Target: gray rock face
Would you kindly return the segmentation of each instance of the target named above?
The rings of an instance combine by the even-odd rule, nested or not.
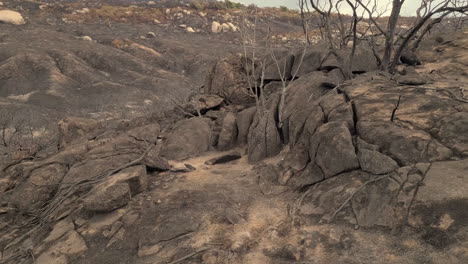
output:
[[[328,87],[334,88],[335,87],[343,83],[345,79],[341,69],[335,69],[327,73],[327,78],[323,84]]]
[[[270,111],[264,113],[262,117],[256,119],[252,125],[248,137],[248,145],[249,161],[254,162],[259,161],[265,158],[273,156],[279,153],[281,149],[282,144],[274,116],[274,112],[270,110]]]
[[[83,204],[84,209],[86,210],[98,212],[109,212],[119,208],[127,204],[131,200],[130,188],[127,183],[118,183],[104,188],[106,189],[97,188],[89,195],[84,199]]]
[[[435,129],[442,143],[450,147],[463,156],[468,157],[468,112],[459,112],[441,119],[437,124],[437,128]]]
[[[312,162],[307,165],[307,166],[304,170],[291,178],[288,183],[290,186],[297,187],[301,187],[319,182],[323,180],[325,178],[323,173],[316,163]]]
[[[171,134],[163,144],[160,155],[168,159],[180,160],[195,156],[196,155],[208,150],[210,145],[211,127],[211,123],[210,119],[204,118],[190,118],[192,119],[183,120],[178,122]]]
[[[355,150],[349,130],[344,122],[332,122],[323,125],[319,128],[312,138],[309,153],[311,160],[316,162],[323,172],[326,178],[334,176],[340,173],[360,168],[359,167],[359,163],[356,155]]]
[[[422,76],[416,73],[411,73],[413,74],[402,75],[397,78],[397,82],[400,84],[409,85],[423,85],[427,83],[426,79]]]
[[[116,168],[131,161],[136,159],[140,155],[128,154],[119,155],[109,156],[102,158],[91,159],[81,164],[76,164],[70,168],[70,169],[63,179],[62,183],[68,184],[72,184],[77,183],[84,180],[90,179],[99,175],[107,173]],[[109,155],[109,152],[105,152],[100,155]]]
[[[359,151],[360,150],[364,150],[379,151],[379,146],[372,144],[368,143],[365,141],[358,137],[356,141],[356,145]]]
[[[308,145],[300,144],[298,144],[291,150],[287,153],[284,159],[281,163],[282,168],[290,168],[296,171],[302,171],[307,165],[309,161],[310,160],[309,155]]]
[[[278,60],[278,65],[276,63],[273,63],[266,67],[265,70],[264,76],[264,80],[269,81],[281,81],[281,74],[285,80],[289,80],[292,78],[292,74],[291,70],[292,70],[295,59],[294,55],[286,55],[288,56],[282,58],[282,59]],[[279,64],[279,70],[278,67]]]
[[[379,179],[378,176],[359,171],[353,171],[338,175],[319,184],[312,194],[304,200],[304,208],[300,210],[307,215],[320,215],[322,220],[328,221],[339,218],[351,223],[361,226],[369,227],[377,225],[391,227],[398,226],[405,217],[407,208],[411,200],[414,189],[408,193],[403,192],[399,192],[399,185],[387,177],[379,180],[374,183],[369,183],[363,186],[364,183],[373,180]],[[350,193],[355,193],[350,202],[346,202],[350,197]],[[355,191],[360,188],[358,192]]]
[[[359,135],[366,141],[379,146],[383,152],[404,166],[423,161],[434,161],[447,159],[453,155],[452,151],[434,139],[427,133],[417,130],[412,130],[403,128],[396,125],[391,122],[358,122],[358,127]]]
[[[264,86],[263,91],[263,96],[264,94],[265,98],[269,98],[271,95],[282,91],[283,87],[283,83],[280,81],[271,81]]]
[[[247,143],[247,139],[250,127],[253,121],[256,111],[256,107],[252,107],[242,111],[237,114],[237,121],[238,137],[237,135],[238,140],[238,144],[243,144]]]
[[[306,51],[303,58],[302,63],[300,63],[301,58],[302,56],[302,52],[297,53],[295,56],[295,61],[292,70],[292,74],[293,74],[297,73],[297,77],[301,77],[310,73],[318,70],[320,66],[322,58],[324,55],[322,51],[314,50],[312,51]]]
[[[235,145],[237,138],[238,132],[236,120],[236,116],[233,112],[229,112],[224,117],[221,131],[219,135],[218,144],[218,149],[222,150],[226,150],[231,149]]]
[[[377,62],[370,48],[368,49],[363,47],[359,47],[356,51],[354,59],[352,65],[351,71],[357,73],[371,72],[377,70],[378,71]],[[337,68],[342,68],[343,66],[338,58],[334,54],[329,54],[325,59],[320,66],[320,69],[328,70],[330,71]],[[344,50],[338,52],[338,54],[341,58],[345,58],[349,55],[349,51],[342,51]]]
[[[322,110],[315,101],[318,99],[329,90],[320,85],[326,80],[325,74],[321,72],[313,72],[302,77],[290,85],[285,100],[285,105],[282,110],[283,128],[283,132],[285,143],[289,143],[292,147],[304,137],[306,141],[314,132],[317,127],[322,123],[325,118]]]
[[[160,125],[158,124],[150,124],[148,125],[142,126],[131,130],[126,133],[129,136],[137,140],[138,141],[144,141],[146,142],[155,144],[160,133]]]
[[[418,200],[421,202],[440,202],[446,200],[466,199],[466,195],[468,192],[468,159],[463,159],[465,160],[435,162],[432,164],[427,172],[424,180],[424,184],[421,188],[418,194]]]
[[[375,174],[385,174],[394,171],[399,168],[398,164],[394,160],[387,156],[379,152],[370,150],[363,149],[358,151],[358,156],[359,162],[362,170]]]

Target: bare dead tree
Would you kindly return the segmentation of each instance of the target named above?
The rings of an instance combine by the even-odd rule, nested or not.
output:
[[[247,94],[255,99],[257,111],[263,112],[265,105],[264,93],[262,91],[264,83],[266,58],[260,59],[258,57],[258,53],[259,46],[257,29],[258,23],[258,17],[257,6],[248,15],[244,14],[240,30],[240,34],[244,63],[244,70],[248,86]],[[247,17],[253,14],[254,20],[253,24],[251,24]],[[260,72],[260,82],[258,82],[256,77],[258,72]]]
[[[466,0],[444,0],[440,1],[430,0],[423,0],[417,11],[417,19],[415,23],[402,38],[401,44],[396,47],[395,39],[395,35],[402,7],[406,0],[392,0],[392,10],[386,22],[386,29],[380,24],[380,20],[376,19],[372,10],[367,3],[364,3],[363,0],[356,0],[360,5],[367,12],[369,20],[375,28],[377,28],[385,38],[384,54],[382,60],[381,69],[393,73],[397,64],[399,63],[402,53],[409,45],[411,41],[415,36],[426,24],[434,16],[439,15],[439,18],[435,20],[435,24],[429,23],[426,28],[422,32],[423,37],[436,23],[440,23],[444,17],[456,12],[465,12],[468,10],[468,6]]]
[[[431,10],[426,13],[419,21],[409,32],[401,44],[397,49],[393,58],[393,60],[389,66],[390,73],[394,71],[395,67],[399,62],[401,56],[403,52],[407,47],[411,40],[419,31],[432,17],[436,15],[440,15],[441,19],[440,20],[436,19],[436,23],[440,23],[444,17],[448,16],[449,14],[458,12],[460,13],[464,13],[468,11],[468,4],[466,0],[461,1],[455,0],[447,0],[442,2]],[[426,29],[429,27],[429,29],[434,26],[430,22]],[[425,34],[430,30],[423,30],[423,33]]]
[[[412,52],[415,52],[419,47],[421,42],[427,34],[428,33],[430,32],[435,25],[440,23],[443,19],[451,13],[452,12],[446,12],[437,18],[431,21],[422,31],[419,36],[413,43],[410,48]]]
[[[303,31],[306,40],[306,44],[311,45],[310,37],[309,36],[309,32],[308,27],[309,29],[309,23],[307,17],[306,19],[306,14],[305,10],[308,9],[307,2],[302,0],[299,0],[299,3],[298,3],[300,10],[300,14],[302,23]],[[311,12],[306,12],[309,13]]]
[[[276,55],[271,45],[272,44],[268,45],[268,51],[276,66],[278,73],[280,77],[281,85],[282,85],[281,90],[280,99],[278,107],[278,127],[281,128],[283,127],[283,119],[282,114],[285,104],[285,99],[290,87],[296,78],[299,71],[301,67],[308,48],[308,44],[306,43],[303,48],[301,55],[299,59],[296,63],[297,63],[297,67],[293,67],[296,69],[292,74],[292,77],[288,80],[286,77],[286,61],[282,66],[280,61]]]
[[[358,43],[363,39],[370,27],[370,26],[363,30],[364,33],[359,34],[359,24],[364,20],[365,10],[358,11],[360,4],[353,0],[328,0],[324,1],[316,0],[300,0],[299,3],[301,14],[310,13],[309,6],[309,2],[311,7],[320,18],[322,24],[320,25],[322,34],[327,41],[329,49],[329,54],[334,55],[341,66],[340,68],[345,78],[350,80],[352,77],[352,67]],[[342,14],[343,7],[347,5],[352,11],[352,16]],[[337,51],[348,49],[348,45],[351,41],[352,45],[351,49],[347,52],[348,56],[343,56]],[[305,22],[303,14],[302,19],[303,24],[307,23]],[[308,35],[307,31],[305,34]],[[304,27],[305,32],[306,27]]]

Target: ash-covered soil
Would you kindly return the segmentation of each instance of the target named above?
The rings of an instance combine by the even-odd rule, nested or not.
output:
[[[4,8],[21,11],[27,23],[19,25],[0,24],[0,119],[31,127],[23,131],[30,141],[18,140],[14,154],[6,143],[1,149],[9,159],[0,166],[0,263],[72,264],[219,263],[273,264],[294,263],[458,264],[468,262],[468,231],[466,209],[468,205],[468,159],[467,32],[459,32],[429,37],[417,55],[423,64],[414,66],[400,64],[395,75],[378,71],[375,59],[369,50],[360,46],[352,69],[353,79],[345,81],[340,72],[342,66],[319,45],[305,51],[304,60],[280,107],[281,80],[274,63],[265,68],[264,104],[261,109],[246,92],[247,82],[239,36],[227,23],[238,25],[239,15],[234,11],[195,10],[186,6],[165,6],[148,17],[147,8],[160,8],[159,4],[139,3],[134,8],[124,4],[105,6],[99,2],[44,5],[35,1],[4,1]],[[274,44],[289,75],[298,65],[302,50],[295,50],[294,33],[284,39],[286,31],[302,30],[283,15],[272,20],[281,36]],[[57,140],[47,143],[40,155],[22,155],[29,143],[33,145],[41,127],[58,129]],[[0,122],[3,137],[17,133],[12,123]],[[226,32],[212,33],[214,20],[227,24]],[[45,129],[42,136],[52,137],[51,130]]]

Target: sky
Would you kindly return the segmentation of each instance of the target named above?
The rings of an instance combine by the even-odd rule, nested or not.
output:
[[[239,2],[245,4],[255,4],[259,6],[274,6],[278,7],[281,6],[285,6],[289,8],[294,8],[294,9],[298,7],[298,0],[234,0],[232,1]],[[414,15],[417,8],[420,4],[422,0],[406,0],[403,6],[401,13],[401,15],[407,16]],[[390,1],[388,0],[377,0],[380,3],[378,4],[384,6]],[[346,12],[350,12],[349,9],[344,11],[346,14]]]

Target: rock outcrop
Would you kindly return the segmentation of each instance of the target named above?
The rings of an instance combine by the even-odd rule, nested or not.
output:
[[[193,118],[181,121],[176,124],[174,129],[170,136],[164,141],[161,151],[161,155],[168,159],[180,160],[188,158],[208,150],[210,146],[211,130],[211,120],[206,118]]]

